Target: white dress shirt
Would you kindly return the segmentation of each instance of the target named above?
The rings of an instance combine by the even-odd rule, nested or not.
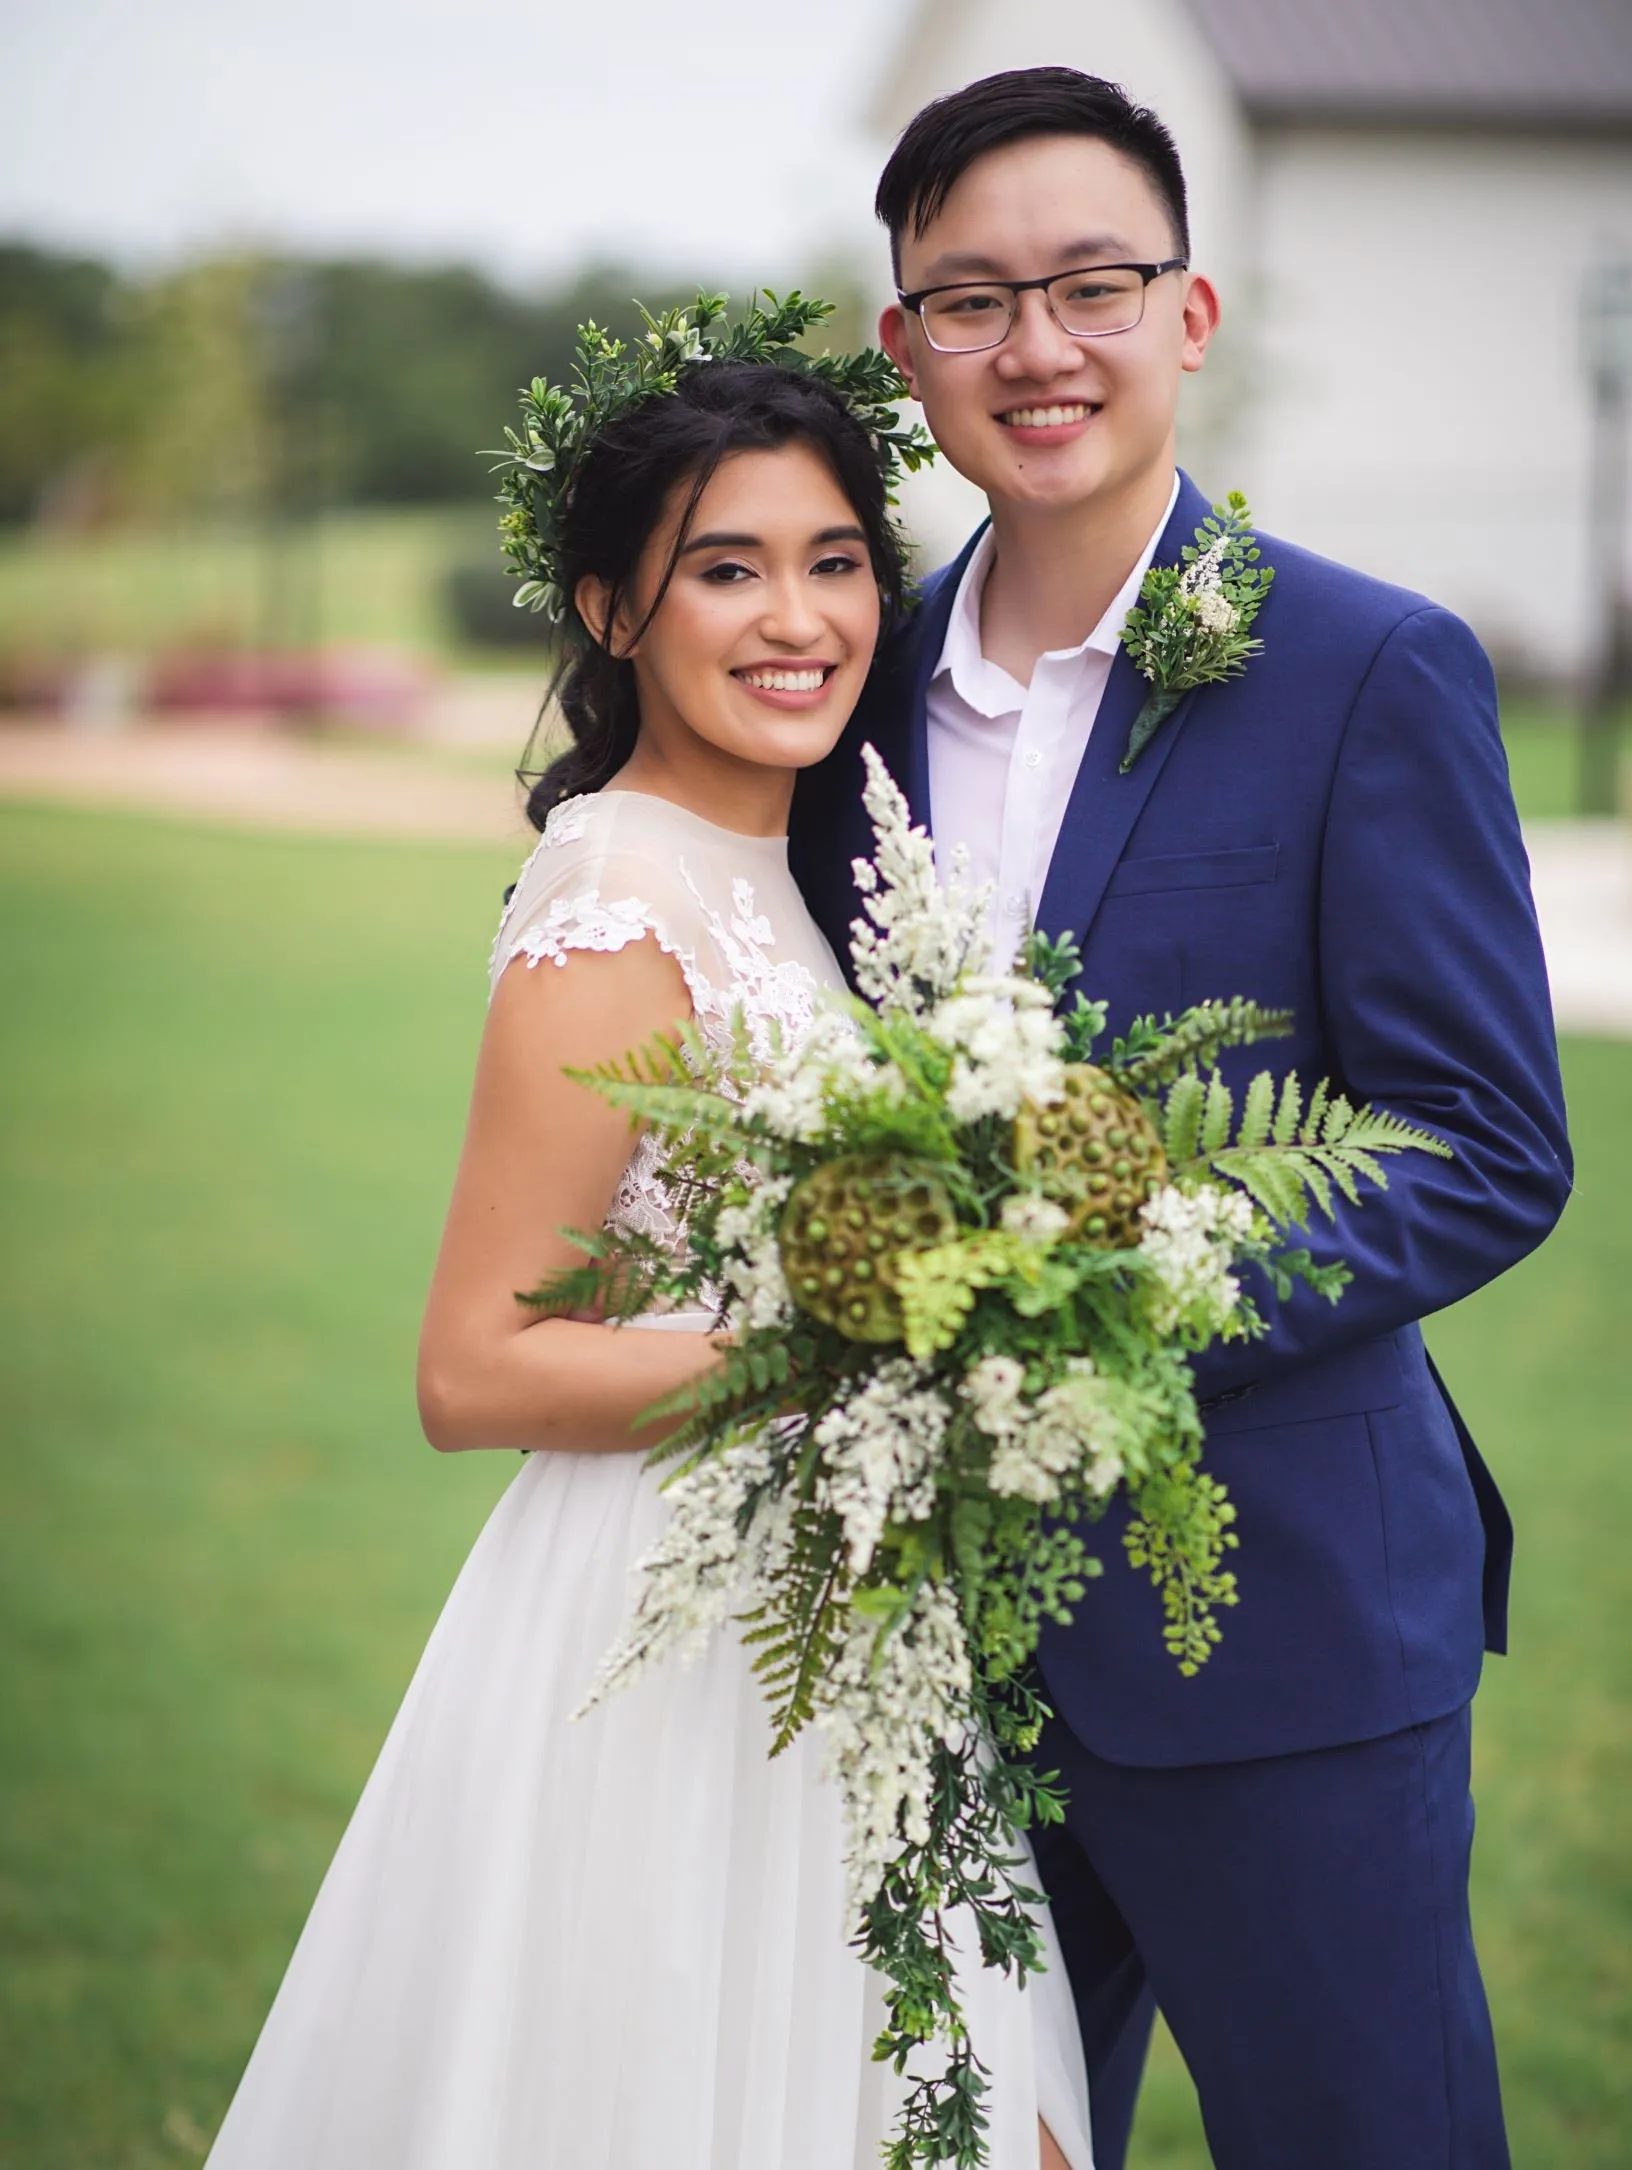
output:
[[[1077,648],[1041,654],[1026,688],[981,652],[981,596],[994,553],[994,534],[988,528],[962,577],[927,698],[928,757],[931,817],[939,873],[946,880],[954,847],[966,847],[971,883],[994,882],[990,957],[999,969],[1007,964],[1034,920],[1072,788],[1098,712],[1123,629],[1178,496],[1178,478],[1147,546],[1093,631]]]

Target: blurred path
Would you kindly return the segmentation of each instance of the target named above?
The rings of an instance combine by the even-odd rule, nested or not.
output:
[[[530,840],[515,784],[498,749],[520,746],[529,720],[515,695],[499,717],[491,695],[472,701],[469,716],[450,714],[432,742],[338,743],[245,725],[153,725],[109,737],[65,730],[56,723],[0,727],[0,795],[128,806],[210,820],[346,835],[437,839],[522,847]],[[1526,831],[1558,1022],[1564,1030],[1632,1038],[1632,823],[1553,821],[1528,824]]]
[[[459,764],[436,752],[398,741],[377,746],[327,742],[261,726],[190,721],[182,725],[154,725],[108,737],[69,731],[55,724],[0,727],[0,795],[129,806],[217,821],[358,836],[388,836],[521,845],[527,834],[517,786],[495,757],[491,767]]]
[[[1632,823],[1607,820],[1536,822],[1525,829],[1556,1014],[1561,1029],[1632,1038]]]

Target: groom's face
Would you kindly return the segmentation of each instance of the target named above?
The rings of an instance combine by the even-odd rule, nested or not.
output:
[[[917,315],[894,304],[881,319],[881,338],[922,404],[933,435],[952,464],[997,503],[1060,510],[1119,494],[1172,467],[1175,413],[1182,374],[1200,368],[1217,315],[1217,300],[1207,281],[1178,270],[1148,283],[1142,318],[1133,328],[1104,337],[1075,338],[1058,325],[1041,290],[1024,293],[1011,329],[1001,344],[977,352],[938,352]],[[1141,167],[1095,138],[1050,135],[987,152],[963,173],[923,235],[901,235],[899,288],[905,293],[956,282],[1033,279],[1107,263],[1159,263],[1178,253],[1170,215]]]

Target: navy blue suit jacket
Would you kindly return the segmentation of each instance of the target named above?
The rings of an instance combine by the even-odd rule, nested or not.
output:
[[[1208,1461],[1238,1504],[1240,1604],[1222,1615],[1223,1643],[1197,1677],[1183,1680],[1162,1648],[1157,1598],[1121,1557],[1119,1509],[1095,1533],[1106,1564],[1067,1629],[1050,1629],[1039,1656],[1055,1708],[1087,1747],[1113,1763],[1167,1765],[1251,1759],[1380,1736],[1458,1709],[1475,1689],[1484,1648],[1503,1649],[1512,1528],[1497,1490],[1429,1363],[1417,1321],[1491,1280],[1533,1248],[1554,1224],[1570,1188],[1568,1146],[1547,983],[1487,659],[1464,624],[1424,599],[1263,536],[1276,581],[1255,627],[1265,647],[1240,678],[1192,693],[1125,777],[1117,766],[1146,685],[1119,651],[1067,809],[1037,923],[1082,943],[1084,992],[1108,1000],[1112,1031],[1134,1015],[1237,994],[1294,1012],[1294,1037],[1226,1057],[1232,1083],[1265,1066],[1320,1077],[1433,1130],[1455,1148],[1452,1162],[1414,1154],[1389,1163],[1389,1189],[1311,1233],[1316,1253],[1346,1258],[1355,1279],[1336,1308],[1302,1290],[1283,1305],[1255,1290],[1272,1323],[1267,1338],[1210,1350],[1195,1369],[1208,1420]],[[873,741],[908,794],[916,820],[930,821],[924,705],[968,551],[924,585],[912,616],[886,649],[836,754],[799,780],[790,853],[805,896],[841,958],[858,905],[849,863],[871,846],[860,798],[860,745]],[[1209,507],[1184,477],[1156,562],[1173,563]]]

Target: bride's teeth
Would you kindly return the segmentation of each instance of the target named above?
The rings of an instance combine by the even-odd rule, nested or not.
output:
[[[741,674],[745,682],[761,690],[770,690],[796,692],[812,692],[820,690],[824,682],[825,672],[819,668],[805,671],[746,671]]]

